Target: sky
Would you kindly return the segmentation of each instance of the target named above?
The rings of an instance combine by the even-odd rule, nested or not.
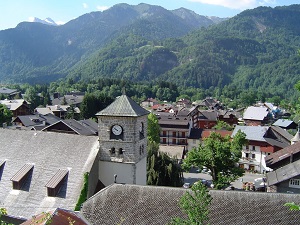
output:
[[[136,5],[142,2],[153,5],[158,5],[170,10],[176,9],[182,7],[192,10],[198,14],[207,16],[230,17],[234,16],[246,9],[252,9],[259,6],[268,6],[272,7],[295,4],[300,4],[300,0],[126,0],[70,0],[0,0],[0,30],[16,27],[18,23],[25,21],[31,21],[34,16],[40,19],[44,19],[48,17],[54,20],[58,24],[63,24],[84,14],[94,11],[103,11],[116,4],[121,3],[126,3],[132,5]]]

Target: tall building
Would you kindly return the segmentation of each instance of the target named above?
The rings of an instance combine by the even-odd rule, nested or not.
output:
[[[97,113],[99,128],[99,142],[100,146],[99,155],[100,160],[99,165],[99,177],[104,185],[107,186],[115,182],[120,183],[146,185],[146,172],[147,150],[147,116],[149,112],[140,106],[130,98],[124,94],[123,94],[105,109]]]

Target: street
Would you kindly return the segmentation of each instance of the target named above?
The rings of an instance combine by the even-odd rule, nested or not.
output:
[[[203,180],[203,179],[207,180],[207,184],[209,187],[212,182],[212,177],[207,173],[197,173],[196,170],[192,170],[188,173],[184,172],[183,174],[184,178],[184,183],[188,183],[192,184],[196,182],[196,181]],[[242,182],[254,182],[254,179],[263,177],[263,174],[251,173],[246,172],[243,177],[238,178],[238,179],[230,184],[231,187],[232,185],[235,189],[236,190],[242,190]]]

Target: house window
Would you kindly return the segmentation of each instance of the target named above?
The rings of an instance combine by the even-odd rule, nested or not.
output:
[[[252,146],[252,151],[255,151],[255,146]]]
[[[255,159],[255,154],[252,154],[252,159]]]
[[[289,187],[298,188],[300,188],[300,179],[290,179],[289,183]]]
[[[245,157],[248,158],[249,157],[249,153],[245,153]]]
[[[249,145],[245,146],[245,149],[248,150],[249,149]]]

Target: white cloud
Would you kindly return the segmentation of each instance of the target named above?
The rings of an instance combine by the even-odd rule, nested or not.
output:
[[[246,9],[253,8],[259,5],[257,1],[258,0],[190,0],[188,1],[195,2],[199,2],[199,3],[215,5],[222,6],[227,8],[243,10]],[[264,2],[271,1],[273,0],[263,0]]]
[[[259,5],[263,6],[268,5],[276,5],[277,4],[276,0],[263,0],[259,2]]]
[[[106,10],[110,7],[106,6],[96,6],[97,10],[102,11]]]
[[[88,8],[88,4],[86,3],[81,4],[83,5],[83,8],[87,9]]]

